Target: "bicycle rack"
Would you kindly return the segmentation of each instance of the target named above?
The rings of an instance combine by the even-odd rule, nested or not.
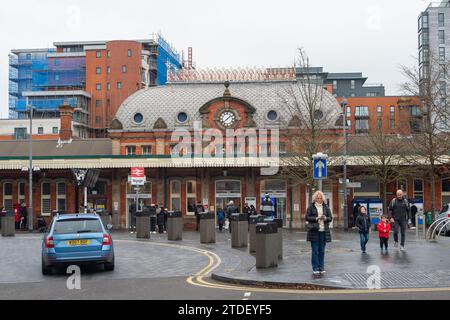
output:
[[[450,224],[450,217],[443,225],[439,231],[436,236],[436,240],[438,240],[442,232],[442,229],[443,231],[445,227]]]
[[[430,226],[427,232],[426,237],[426,241],[430,241],[432,240],[436,241],[436,232],[440,225],[444,224],[445,227],[449,221],[450,223],[450,218],[448,217],[443,217],[445,218],[440,218],[433,222]],[[443,229],[443,226],[440,230],[440,233]]]

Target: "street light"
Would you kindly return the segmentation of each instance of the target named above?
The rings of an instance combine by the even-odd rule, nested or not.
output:
[[[29,145],[29,170],[28,168],[29,176],[29,197],[28,218],[28,227],[29,233],[33,231],[33,194],[32,190],[33,176],[32,150],[32,124],[33,112],[33,108],[31,104],[29,104],[28,97],[26,97],[26,108],[28,109],[29,113],[30,122]]]
[[[344,212],[344,231],[348,231],[348,215],[347,194],[347,133],[346,126],[347,128],[346,114],[347,100],[343,99],[341,103],[343,115],[343,124],[344,146],[343,167],[343,186],[344,204],[343,208]]]

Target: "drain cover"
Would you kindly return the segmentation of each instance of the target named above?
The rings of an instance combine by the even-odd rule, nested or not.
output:
[[[439,275],[428,272],[381,272],[381,288],[405,288],[428,287],[446,287],[450,285],[450,273],[445,271],[445,275],[440,271]],[[373,277],[373,274],[363,273],[347,273],[343,275],[354,287],[363,288],[367,288],[367,281],[369,277]]]

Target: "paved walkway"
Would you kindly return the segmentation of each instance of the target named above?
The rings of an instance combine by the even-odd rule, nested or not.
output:
[[[378,236],[376,232],[371,233],[366,254],[361,253],[359,246],[359,234],[355,231],[345,232],[333,230],[333,242],[328,244],[326,250],[326,266],[327,273],[321,277],[313,277],[310,261],[311,254],[310,243],[306,241],[306,232],[284,230],[283,239],[284,258],[276,268],[264,269],[255,269],[255,255],[248,253],[248,248],[236,249],[231,249],[231,235],[227,232],[217,233],[217,244],[199,244],[199,234],[195,232],[184,232],[182,242],[169,242],[212,251],[220,257],[222,263],[212,273],[212,279],[242,284],[287,286],[291,287],[311,285],[336,288],[355,289],[367,289],[367,281],[371,274],[367,272],[369,267],[378,268],[381,275],[381,288],[427,288],[450,287],[450,238],[441,237],[440,241],[436,243],[430,243],[416,238],[415,231],[407,231],[406,251],[401,251],[393,247],[393,235],[391,235],[389,253],[380,253]],[[155,234],[150,241],[161,242],[167,242],[166,235]],[[117,233],[114,238],[131,239],[135,236],[127,233]]]

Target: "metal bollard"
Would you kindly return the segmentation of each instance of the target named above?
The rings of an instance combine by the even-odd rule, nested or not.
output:
[[[264,221],[264,216],[260,215],[252,215],[251,217],[250,215],[249,234],[249,252],[251,253],[255,253],[256,251],[256,227],[257,223],[260,223]]]
[[[1,215],[1,234],[3,237],[14,236],[15,234],[15,219],[14,215],[11,214]]]
[[[216,241],[215,220],[215,213],[213,212],[210,212],[206,213],[200,213],[200,243],[215,243]]]
[[[231,233],[231,244],[232,248],[239,248],[248,246],[248,218],[247,214],[240,213],[236,213],[231,215],[231,226],[232,224]]]
[[[278,255],[278,259],[282,260],[283,258],[283,236],[282,238],[283,231],[282,226],[283,228],[283,220],[281,219],[274,219],[274,221],[277,225],[277,243]]]
[[[148,209],[149,208],[145,208],[142,213],[137,213],[136,220],[136,238],[139,239],[150,239],[150,213]]]
[[[269,268],[278,266],[278,250],[276,241],[277,239],[277,224],[273,222],[266,222],[262,223],[256,223],[256,268]]]
[[[168,240],[175,241],[183,240],[182,239],[183,223],[183,220],[182,215],[180,211],[175,211],[177,212],[170,212],[168,213],[167,226],[167,232]]]

